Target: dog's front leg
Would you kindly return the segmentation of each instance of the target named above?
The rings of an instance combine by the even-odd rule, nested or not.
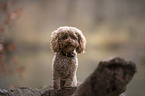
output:
[[[65,83],[64,87],[72,87],[73,78],[71,77],[69,78],[67,78]]]
[[[52,81],[53,85],[53,88],[56,89],[60,89],[60,78],[54,74],[53,77],[53,83]]]

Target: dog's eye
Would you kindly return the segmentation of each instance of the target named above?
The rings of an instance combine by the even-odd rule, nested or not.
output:
[[[72,39],[77,39],[77,37],[75,36],[71,36]]]
[[[64,40],[67,39],[67,36],[65,36],[61,38]]]

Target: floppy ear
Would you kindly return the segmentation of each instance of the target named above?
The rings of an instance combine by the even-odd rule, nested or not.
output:
[[[81,33],[76,33],[76,34],[78,37],[78,41],[79,45],[76,49],[77,53],[84,53],[85,52],[86,44],[86,40],[83,34]]]
[[[60,49],[59,46],[60,48],[59,43],[59,39],[58,35],[55,31],[53,32],[52,32],[50,44],[51,50],[54,52],[59,52]]]

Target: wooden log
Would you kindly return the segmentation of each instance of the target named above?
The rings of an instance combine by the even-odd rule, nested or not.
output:
[[[63,88],[59,90],[54,90],[51,88],[50,90],[50,88],[44,91],[44,90],[28,88],[26,87],[21,87],[10,89],[0,89],[0,96],[118,96],[123,92],[125,91],[127,85],[131,80],[136,72],[136,67],[134,63],[132,62],[128,62],[121,58],[117,57],[104,61],[100,62],[97,68],[79,87],[71,87]]]
[[[112,59],[100,62],[98,68],[86,79],[82,85],[80,85],[74,93],[73,96],[118,96],[123,92],[124,92],[128,83],[130,82],[136,71],[136,67],[134,63],[132,62],[128,62],[123,59],[117,57]]]
[[[0,96],[41,96],[41,94],[45,91],[38,89],[34,89],[26,87],[17,87],[19,88],[14,88],[4,89],[0,89]]]
[[[55,90],[51,89],[46,90],[41,96],[71,96],[77,88],[78,87],[66,87],[59,90]]]

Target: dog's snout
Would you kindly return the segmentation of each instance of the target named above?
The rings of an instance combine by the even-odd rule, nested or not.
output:
[[[68,43],[72,43],[72,41],[68,41]]]

